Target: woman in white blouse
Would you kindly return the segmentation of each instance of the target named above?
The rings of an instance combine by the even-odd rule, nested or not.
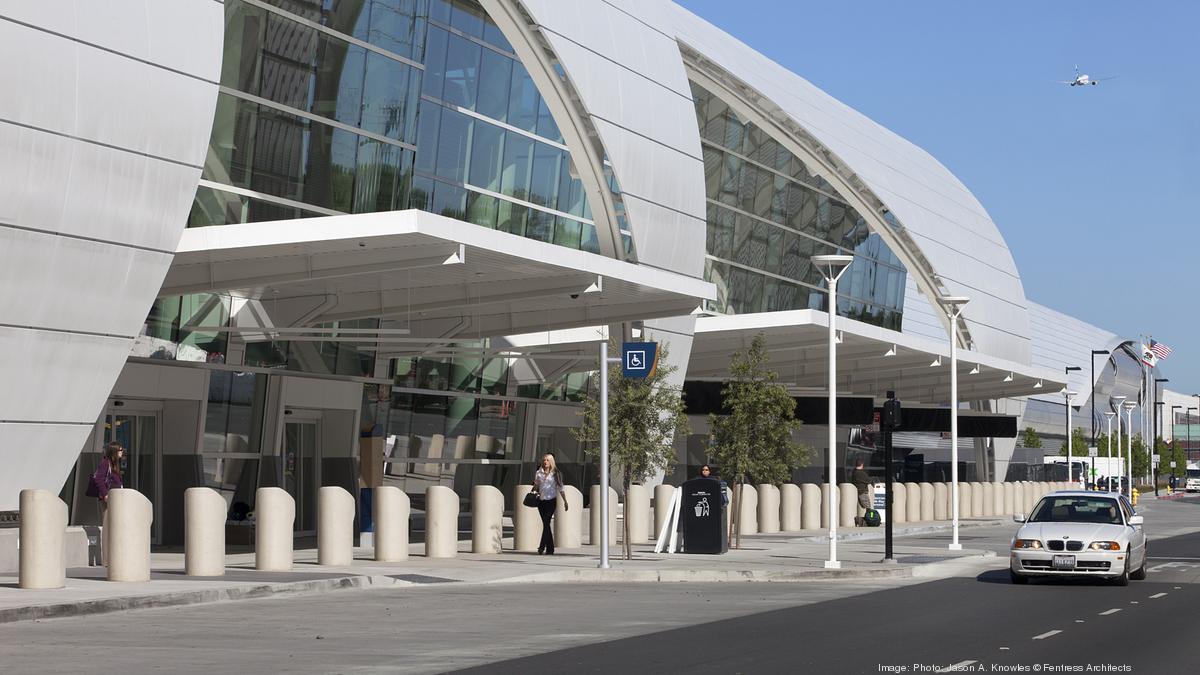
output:
[[[551,520],[555,512],[557,499],[563,492],[564,487],[561,474],[556,466],[553,454],[547,453],[542,460],[542,466],[534,475],[534,488],[539,497],[538,509],[543,525],[542,535],[538,550],[539,554],[554,555],[554,541]],[[568,507],[564,495],[564,508]]]

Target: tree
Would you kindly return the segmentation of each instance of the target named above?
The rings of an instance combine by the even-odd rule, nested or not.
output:
[[[681,390],[667,385],[667,379],[678,367],[663,365],[669,358],[668,343],[659,343],[659,365],[649,377],[642,379],[624,378],[620,364],[609,364],[608,402],[609,460],[621,481],[626,498],[631,484],[644,482],[654,473],[668,469],[675,461],[674,441],[677,435],[687,433],[688,427]],[[599,371],[592,374],[589,390],[582,412],[583,422],[580,428],[574,431],[576,438],[585,443],[585,451],[595,459],[599,459],[600,422]],[[632,557],[628,517],[623,526],[625,559]],[[610,341],[610,349],[616,349],[617,343]]]
[[[1150,466],[1150,460],[1146,445],[1140,434],[1133,437],[1132,446],[1132,469],[1131,484],[1136,483],[1139,479],[1147,474]]]
[[[740,547],[740,515],[742,486],[752,477],[761,482],[775,484],[790,480],[792,468],[806,464],[810,451],[793,439],[793,433],[802,423],[794,417],[796,403],[785,387],[777,381],[777,374],[767,367],[768,357],[765,337],[760,333],[754,337],[746,352],[737,352],[731,357],[730,370],[731,378],[722,389],[723,403],[727,415],[710,415],[710,447],[711,457],[734,488],[734,498],[731,507],[733,526],[729,534],[734,548]]]
[[[1030,448],[1042,448],[1042,442],[1040,437],[1032,426],[1028,426],[1023,430],[1021,447]]]
[[[1158,476],[1173,475],[1177,477],[1186,476],[1186,466],[1187,456],[1186,449],[1176,440],[1169,444],[1165,443],[1160,439],[1159,453],[1160,457],[1160,463],[1158,469]],[[1174,467],[1171,466],[1174,461]]]
[[[1082,428],[1077,427],[1072,430],[1072,435],[1071,454],[1072,458],[1084,457],[1088,457],[1088,444]],[[1067,448],[1065,440],[1060,446],[1058,455],[1063,457],[1067,456]]]

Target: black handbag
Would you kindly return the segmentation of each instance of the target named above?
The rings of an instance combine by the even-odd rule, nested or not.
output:
[[[526,494],[523,499],[523,506],[528,507],[535,508],[539,506],[541,500],[537,490],[532,490]]]

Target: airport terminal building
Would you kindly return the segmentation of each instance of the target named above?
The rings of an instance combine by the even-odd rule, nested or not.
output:
[[[1100,418],[1120,394],[1142,402],[1148,373],[1137,363],[1138,343],[1030,302],[1001,230],[967,188],[933,157],[688,11],[664,0],[163,0],[151,3],[10,3],[0,10],[0,52],[8,97],[0,105],[0,446],[0,511],[15,510],[21,488],[60,489],[77,524],[97,518],[84,486],[108,440],[127,446],[126,480],[155,504],[154,541],[181,542],[183,489],[208,485],[226,497],[232,528],[253,509],[256,487],[283,486],[297,499],[297,532],[314,531],[316,488],[398,485],[417,499],[429,485],[449,485],[465,498],[475,483],[510,488],[529,479],[537,456],[552,449],[575,485],[595,483],[595,469],[572,434],[602,339],[650,339],[666,344],[693,417],[692,435],[678,440],[677,479],[706,460],[706,419],[733,352],[765,333],[774,367],[799,401],[804,439],[825,457],[826,340],[829,294],[811,256],[837,252],[855,256],[838,285],[838,393],[846,398],[842,454],[871,451],[872,412],[888,390],[930,421],[896,442],[921,477],[946,470],[950,456],[938,413],[949,406],[950,319],[936,298],[970,296],[957,326],[959,396],[972,438],[963,446],[964,481],[1026,477],[1014,430],[1032,425],[1051,437],[1063,424],[1064,386],[1081,393],[1072,404],[1089,417],[1093,386]],[[819,458],[806,476],[828,470]]]

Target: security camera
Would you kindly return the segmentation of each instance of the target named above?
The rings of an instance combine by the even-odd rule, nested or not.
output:
[[[572,293],[574,294],[570,294],[570,298],[573,299],[578,299],[580,295],[579,293]]]

